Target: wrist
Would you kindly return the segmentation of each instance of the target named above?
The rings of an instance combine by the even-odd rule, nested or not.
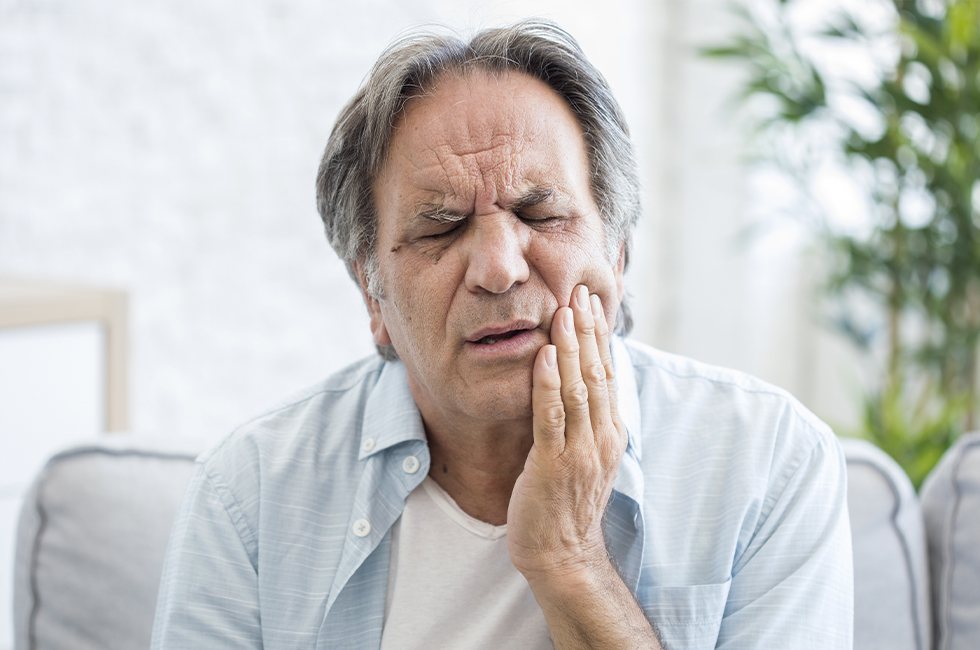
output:
[[[601,558],[594,557],[536,572],[524,573],[534,595],[546,618],[556,647],[579,648],[610,647],[621,648],[662,648],[651,624],[620,576],[612,560],[604,552]]]
[[[536,595],[548,595],[553,594],[557,596],[588,593],[608,580],[609,574],[618,575],[604,547],[593,552],[577,554],[573,557],[555,558],[537,563],[533,566],[519,569]]]

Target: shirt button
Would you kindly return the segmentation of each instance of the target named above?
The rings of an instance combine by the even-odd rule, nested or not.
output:
[[[403,461],[402,467],[405,472],[409,474],[413,474],[417,472],[421,466],[420,462],[416,456],[407,456]]]
[[[362,451],[366,453],[373,451],[376,445],[374,438],[368,438],[363,441],[362,446]]]
[[[368,520],[362,518],[355,521],[352,527],[352,531],[355,536],[362,538],[367,536],[371,530],[371,526]]]

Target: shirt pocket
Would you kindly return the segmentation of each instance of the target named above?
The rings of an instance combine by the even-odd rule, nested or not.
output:
[[[731,584],[729,580],[723,583],[688,586],[641,586],[638,593],[639,602],[649,620],[656,624],[666,648],[707,649],[715,647]]]

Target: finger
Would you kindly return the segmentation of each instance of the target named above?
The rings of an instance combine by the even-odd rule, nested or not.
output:
[[[575,317],[576,334],[579,344],[580,370],[588,391],[588,401],[591,426],[596,444],[600,444],[603,433],[613,427],[609,405],[609,394],[606,382],[606,371],[603,365],[596,335],[596,322],[587,288],[580,284],[574,291],[573,310]]]
[[[614,419],[618,419],[618,397],[615,374],[611,351],[611,334],[599,295],[593,294],[590,298],[591,311],[596,324],[595,330],[600,359],[604,370],[609,399],[609,407]]]
[[[596,325],[595,330],[599,353],[604,371],[606,383],[609,409],[613,425],[617,434],[614,440],[609,440],[607,445],[600,446],[604,455],[610,463],[618,463],[627,445],[627,432],[619,417],[618,408],[618,392],[611,350],[611,335],[599,295],[591,295],[590,300],[591,308]]]
[[[556,349],[554,345],[544,345],[537,354],[532,375],[532,423],[534,443],[543,452],[553,457],[562,453],[565,443],[565,415],[561,392],[561,383],[558,370]]]
[[[579,365],[579,344],[575,331],[574,317],[572,309],[568,307],[562,307],[557,310],[552,326],[552,341],[556,348],[561,387],[560,391],[565,413],[565,434],[566,444],[594,444],[589,413],[588,390],[582,378]]]

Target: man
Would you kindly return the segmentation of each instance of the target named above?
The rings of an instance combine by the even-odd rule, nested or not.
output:
[[[362,289],[379,355],[341,371],[288,404],[251,421],[202,458],[175,528],[163,577],[154,638],[154,647],[613,648],[848,648],[851,643],[851,570],[843,459],[832,433],[787,394],[748,377],[657,352],[610,333],[609,321],[628,331],[623,282],[630,233],[638,212],[636,176],[626,126],[606,83],[567,34],[549,23],[529,22],[478,34],[469,44],[436,36],[412,36],[389,49],[342,113],[326,147],[317,182],[318,204],[330,241]]]

